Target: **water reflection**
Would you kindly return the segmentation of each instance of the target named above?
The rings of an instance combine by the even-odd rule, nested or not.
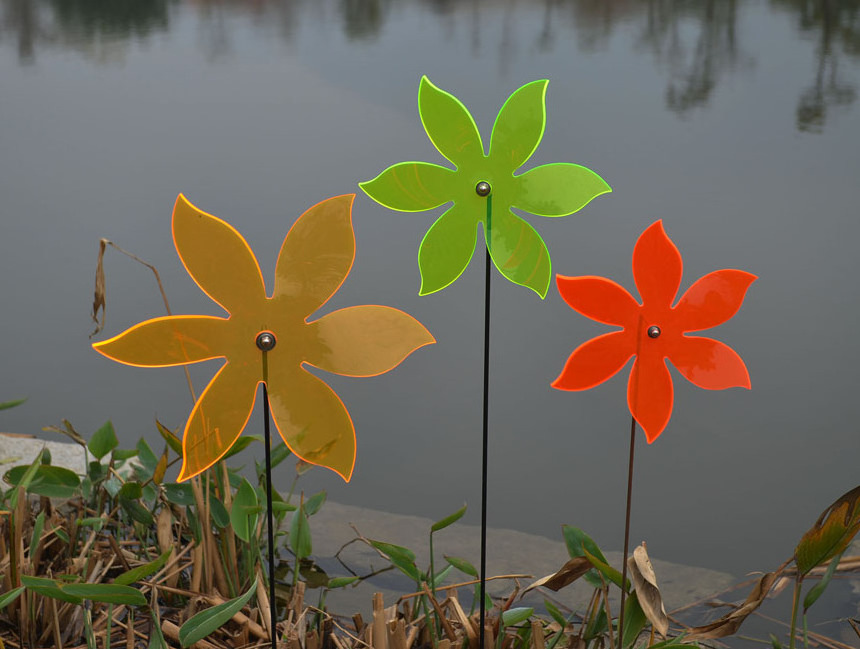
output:
[[[856,99],[856,89],[841,76],[839,64],[842,53],[855,58],[860,56],[860,3],[856,0],[772,0],[772,6],[796,15],[797,28],[804,34],[816,40],[816,63],[813,81],[799,98],[796,110],[797,128],[802,131],[822,132],[829,107],[849,106]]]
[[[616,32],[632,26],[635,48],[646,53],[670,76],[664,94],[667,108],[682,117],[711,101],[722,79],[754,59],[743,52],[738,36],[743,4],[735,0],[647,0],[635,3],[621,0],[551,0],[525,5],[512,0],[473,0],[459,3],[451,0],[421,0],[416,9],[399,0],[255,0],[187,0],[202,22],[201,48],[210,62],[232,54],[230,15],[250,15],[256,27],[276,25],[281,39],[291,42],[302,23],[327,24],[335,20],[349,41],[375,41],[397,12],[420,11],[435,17],[453,39],[458,25],[465,23],[472,54],[476,57],[486,46],[494,48],[501,71],[507,71],[524,47],[547,53],[573,32],[579,49],[588,52],[603,50]],[[179,0],[1,0],[0,37],[14,40],[20,64],[33,63],[38,46],[62,47],[82,52],[90,59],[103,62],[114,60],[125,41],[145,38],[157,31],[168,31],[172,5],[181,5]],[[797,30],[816,41],[813,79],[797,100],[796,123],[800,131],[822,132],[830,108],[852,105],[858,92],[845,77],[842,57],[860,57],[860,0],[771,0],[772,9],[792,14]],[[496,20],[502,29],[492,28],[495,42],[487,42],[487,35]],[[539,21],[520,20],[537,11]]]

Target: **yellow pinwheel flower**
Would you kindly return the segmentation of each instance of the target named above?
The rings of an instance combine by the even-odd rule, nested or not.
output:
[[[273,420],[283,440],[297,456],[308,462],[329,468],[349,482],[357,455],[354,425],[342,401],[325,382],[307,370],[306,365],[337,374],[360,377],[374,376],[391,370],[417,348],[436,342],[424,326],[406,313],[386,306],[366,305],[340,309],[309,322],[309,318],[338,290],[350,271],[356,250],[350,212],[354,194],[329,198],[306,211],[287,233],[277,261],[273,294],[268,297],[258,261],[243,237],[228,223],[196,208],[180,194],[175,204],[172,223],[175,246],[184,265],[198,286],[230,315],[223,317],[196,315],[167,316],[145,321],[111,339],[92,345],[102,355],[128,365],[170,367],[225,357],[226,361],[197,400],[185,426],[180,481],[190,479],[213,465],[231,448],[249,420],[259,383],[266,385]],[[260,334],[271,334],[274,346],[263,352],[257,343]]]

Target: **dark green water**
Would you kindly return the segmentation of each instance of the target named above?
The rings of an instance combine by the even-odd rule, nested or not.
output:
[[[532,79],[549,78],[547,132],[530,165],[570,160],[600,173],[616,190],[568,218],[531,220],[547,241],[557,273],[606,275],[631,288],[630,254],[637,236],[659,217],[685,258],[684,288],[711,270],[735,266],[759,275],[740,314],[712,334],[741,353],[751,373],[753,390],[703,391],[675,376],[675,410],[669,427],[651,447],[638,438],[632,541],[647,540],[651,556],[733,572],[773,568],[790,555],[797,539],[831,501],[860,482],[858,246],[860,231],[860,2],[760,2],[288,1],[224,2],[1,0],[0,10],[0,400],[29,395],[27,405],[2,413],[0,429],[31,434],[66,417],[87,434],[110,417],[128,445],[142,435],[157,443],[153,417],[179,429],[191,407],[181,370],[134,369],[108,362],[90,349],[88,316],[99,237],[107,237],[158,267],[175,313],[219,313],[186,275],[172,246],[169,215],[177,193],[232,223],[247,237],[269,279],[288,226],[307,208],[402,160],[441,161],[420,127],[415,101],[422,73],[467,103],[485,137],[507,94]],[[389,212],[360,194],[353,209],[358,251],[353,273],[326,309],[371,302],[398,306],[423,321],[439,340],[387,374],[373,379],[326,378],[348,406],[358,430],[358,461],[351,485],[322,470],[304,477],[306,491],[326,488],[332,500],[440,518],[468,501],[472,523],[479,514],[483,267],[479,256],[459,281],[439,294],[418,298],[417,247],[435,215]],[[606,329],[574,313],[552,289],[545,301],[493,275],[489,524],[559,537],[562,523],[581,525],[608,549],[621,547],[629,415],[625,403],[626,370],[590,393],[563,393],[548,387],[574,347]],[[109,251],[107,258],[107,336],[163,312],[150,272]],[[199,389],[216,370],[211,363],[193,372]],[[259,409],[250,426],[259,433]]]

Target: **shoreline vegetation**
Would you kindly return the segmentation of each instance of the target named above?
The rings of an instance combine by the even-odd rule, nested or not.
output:
[[[12,467],[7,447],[0,456],[4,481],[0,498],[0,645],[4,648],[196,647],[200,649],[271,646],[265,569],[264,469],[257,465],[255,485],[223,461],[199,477],[181,485],[163,480],[182,448],[173,432],[157,424],[166,446],[159,455],[143,439],[132,449],[121,449],[110,421],[86,440],[66,421],[57,431],[73,438],[73,445],[28,441],[41,447],[32,463]],[[620,579],[618,552],[603,554],[595,542],[579,528],[563,526],[563,544],[515,532],[500,531],[493,553],[509,561],[488,567],[488,649],[622,649],[681,645],[734,646],[749,639],[740,628],[749,616],[767,624],[771,636],[759,639],[775,648],[796,645],[848,649],[844,631],[860,637],[857,621],[841,620],[837,637],[829,637],[807,623],[807,612],[834,578],[860,571],[860,556],[843,556],[860,526],[860,487],[835,501],[800,541],[795,556],[775,569],[732,586],[726,574],[649,560],[644,543],[631,556],[623,638],[616,638]],[[477,647],[476,569],[470,560],[477,548],[474,527],[459,523],[466,506],[437,522],[415,517],[386,517],[377,512],[326,502],[325,492],[306,496],[299,488],[301,474],[311,467],[300,462],[289,494],[274,493],[279,645],[293,649],[392,649]],[[65,467],[72,447],[86,458],[77,472]],[[291,456],[283,443],[274,449],[273,464],[282,464]],[[22,450],[26,438],[4,438]],[[257,440],[248,435],[235,453]]]

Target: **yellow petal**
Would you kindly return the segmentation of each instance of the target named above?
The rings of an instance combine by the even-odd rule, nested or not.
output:
[[[173,235],[176,248],[186,269],[201,289],[212,299],[230,313],[248,311],[258,307],[266,297],[264,281],[256,258],[245,240],[237,230],[223,220],[199,210],[180,193],[175,205],[173,216]]]
[[[267,385],[272,417],[285,443],[300,458],[310,463],[326,467],[336,472],[346,481],[350,480],[355,463],[356,447],[354,426],[345,407],[339,398],[326,383],[303,369],[283,364],[274,364],[269,367]]]
[[[228,362],[218,372],[197,401],[187,423],[183,439],[183,462],[178,481],[184,481],[204,471],[220,459],[233,445],[247,423],[253,409],[256,391],[260,376],[258,366],[236,366]]]
[[[435,342],[434,338],[421,323],[403,311],[386,306],[367,305],[345,308],[328,314],[308,324],[310,342],[305,354],[308,363],[326,371],[351,376],[374,376],[391,370],[416,349]]]
[[[289,231],[282,246],[277,263],[273,296],[278,311],[296,313],[305,318],[315,311],[335,293],[344,281],[351,268],[355,252],[355,244],[351,218],[351,210],[354,194],[330,198],[308,209],[295,223]]]
[[[111,359],[125,364],[137,366],[172,366],[203,361],[225,355],[226,351],[223,342],[228,331],[227,319],[205,316],[168,316],[145,321],[110,339],[94,344],[92,348]]]

